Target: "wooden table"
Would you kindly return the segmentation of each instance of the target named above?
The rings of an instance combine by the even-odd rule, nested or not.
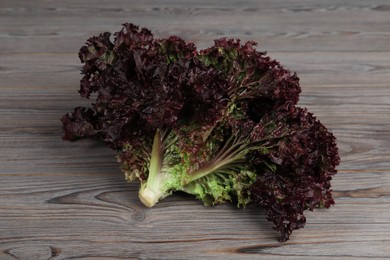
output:
[[[177,0],[161,1],[88,1],[0,0],[0,259],[309,259],[390,259],[390,4],[388,0],[267,1],[181,1]],[[302,91],[300,105],[306,107],[337,135],[342,161],[333,183],[336,205],[329,209],[307,213],[307,226],[295,232],[287,243],[276,242],[277,234],[263,215],[263,211],[250,207],[244,210],[228,205],[204,207],[192,197],[180,195],[171,196],[151,209],[145,208],[137,199],[137,185],[125,182],[114,157],[114,152],[100,144],[86,140],[75,143],[63,142],[59,118],[74,107],[83,103],[78,94],[80,63],[77,56],[78,50],[89,36],[105,31],[119,31],[123,22],[133,22],[149,28],[159,37],[175,34],[195,43],[201,48],[211,45],[213,40],[224,36],[259,41],[259,50],[267,50],[270,56],[277,59],[288,68],[297,72],[301,79]]]

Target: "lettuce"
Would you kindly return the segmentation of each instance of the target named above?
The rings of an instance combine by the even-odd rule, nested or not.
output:
[[[308,110],[296,106],[301,91],[297,75],[285,69],[276,61],[255,49],[256,44],[252,42],[241,44],[239,40],[225,39],[216,40],[214,46],[198,52],[195,45],[175,36],[164,39],[155,39],[149,30],[130,24],[124,24],[122,30],[114,34],[114,42],[110,40],[110,33],[104,33],[89,39],[79,52],[80,59],[83,64],[79,94],[85,98],[95,97],[91,107],[76,107],[74,111],[63,116],[64,140],[74,141],[80,138],[92,138],[104,140],[108,146],[117,151],[117,158],[127,181],[140,181],[139,199],[149,208],[176,191],[182,191],[194,195],[206,205],[214,205],[232,201],[242,208],[251,202],[265,209],[266,218],[274,223],[282,241],[286,241],[293,230],[303,227],[306,221],[303,212],[318,207],[328,207],[333,204],[330,182],[339,162],[338,152],[334,137]]]

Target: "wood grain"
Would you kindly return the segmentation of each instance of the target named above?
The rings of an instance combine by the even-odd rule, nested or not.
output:
[[[187,1],[114,1],[16,1],[2,0],[0,4],[0,251],[0,259],[309,259],[390,259],[390,5],[388,0],[272,1],[209,1],[203,0]],[[105,31],[115,32],[127,20],[150,28],[158,37],[176,34],[203,47],[210,45],[215,38],[233,37],[260,42],[260,47],[300,76],[303,90],[300,105],[305,106],[337,135],[342,160],[338,174],[332,182],[336,205],[329,209],[306,213],[308,222],[305,228],[295,232],[289,242],[279,244],[269,222],[264,219],[262,211],[253,207],[242,210],[230,205],[204,207],[191,196],[176,194],[160,202],[155,208],[149,209],[142,206],[137,197],[137,184],[126,183],[118,168],[113,152],[101,144],[86,140],[75,143],[61,142],[61,128],[59,117],[84,101],[77,97],[80,65],[76,52],[89,36]]]

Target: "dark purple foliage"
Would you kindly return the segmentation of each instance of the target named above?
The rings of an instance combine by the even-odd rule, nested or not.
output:
[[[98,124],[98,117],[92,109],[81,107],[76,107],[72,113],[69,113],[63,116],[61,120],[64,126],[64,135],[63,140],[75,140],[82,137],[93,137],[97,135],[99,127]]]
[[[252,199],[266,210],[266,217],[275,224],[275,229],[280,232],[280,241],[287,241],[292,230],[304,227],[306,221],[303,211],[308,209],[312,210],[317,207],[330,207],[334,202],[331,195],[330,181],[336,172],[335,168],[339,161],[338,151],[335,142],[335,137],[310,113],[304,109],[293,106],[285,106],[263,117],[261,121],[256,127],[252,138],[267,138],[266,146],[271,148],[266,152],[255,151],[252,167],[258,176],[256,181],[250,188]]]

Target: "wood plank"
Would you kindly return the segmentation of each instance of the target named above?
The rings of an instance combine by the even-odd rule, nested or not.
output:
[[[217,3],[201,1],[195,4],[183,4],[179,1],[129,3],[121,0],[116,6],[102,2],[90,4],[86,1],[83,5],[73,1],[60,4],[41,1],[33,4],[23,1],[18,4],[7,1],[0,10],[0,38],[2,42],[0,52],[13,51],[75,51],[89,36],[105,31],[113,32],[119,30],[122,22],[132,22],[152,29],[158,37],[174,34],[178,34],[185,39],[193,41],[203,47],[210,45],[214,39],[222,37],[236,37],[241,39],[258,41],[270,51],[314,51],[319,50],[338,51],[390,51],[386,40],[389,35],[389,27],[388,2],[384,1],[347,3],[342,4],[338,1],[322,3],[318,1],[295,1],[291,3],[266,1],[261,4],[257,1],[249,1],[242,5],[237,5],[235,1],[224,2],[223,8]],[[84,19],[86,13],[89,19]],[[24,41],[27,36],[28,42]]]
[[[157,1],[114,1],[72,0],[59,2],[42,0],[30,1],[16,1],[2,0],[0,4],[0,252],[0,259],[285,259],[390,259],[390,53],[390,3],[386,0],[349,0],[245,1],[229,0],[221,2],[198,0],[187,2],[177,0]],[[252,206],[242,210],[230,205],[206,207],[192,197],[184,194],[175,194],[158,203],[153,209],[146,208],[138,201],[138,183],[125,183],[115,158],[115,153],[102,144],[87,140],[71,143],[62,141],[60,117],[78,104],[88,105],[88,101],[78,97],[80,63],[77,56],[78,50],[89,36],[105,31],[119,31],[120,24],[128,20],[150,28],[159,37],[175,34],[194,42],[202,48],[209,46],[215,38],[232,37],[261,42],[259,50],[266,50],[286,67],[297,72],[301,79],[302,91],[300,103],[316,115],[338,138],[342,162],[332,184],[336,205],[330,209],[308,212],[306,228],[293,232],[292,239],[285,243],[279,243],[270,223],[265,219],[263,211]]]

